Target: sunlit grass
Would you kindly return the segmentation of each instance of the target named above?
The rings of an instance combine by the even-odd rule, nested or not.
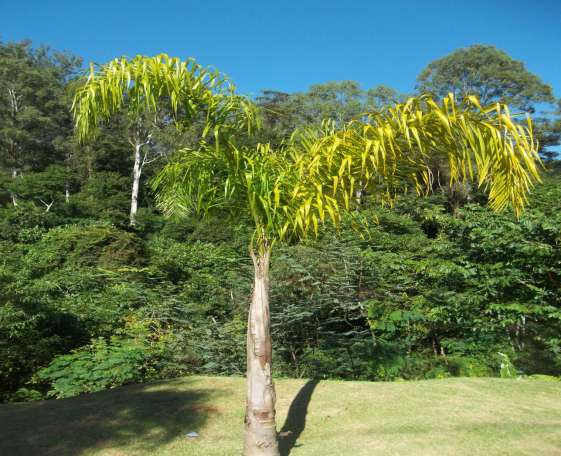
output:
[[[561,383],[534,380],[458,379],[413,382],[379,383],[322,381],[312,390],[303,430],[293,447],[287,446],[291,456],[361,455],[509,455],[561,455]],[[224,456],[241,454],[244,407],[244,378],[190,377],[166,382],[131,386],[66,400],[0,405],[0,455],[10,456],[57,455],[133,456],[154,455]],[[278,429],[282,427],[291,403],[306,382],[302,380],[278,380]],[[291,415],[293,420],[307,408],[293,408]],[[186,437],[189,431],[196,431],[201,435],[194,440]],[[301,430],[284,428],[297,434]]]

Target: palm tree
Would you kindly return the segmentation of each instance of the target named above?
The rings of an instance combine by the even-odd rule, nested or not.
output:
[[[182,150],[163,168],[154,181],[157,203],[164,213],[183,215],[194,213],[207,215],[216,211],[230,210],[237,214],[245,214],[253,220],[255,230],[249,249],[254,268],[254,281],[247,328],[247,379],[245,456],[279,456],[275,418],[275,392],[272,376],[272,347],[269,310],[269,263],[273,246],[278,242],[290,240],[296,241],[317,233],[321,228],[338,225],[343,213],[357,209],[356,193],[373,195],[391,203],[399,193],[412,188],[420,195],[431,190],[433,177],[430,171],[431,160],[436,155],[444,157],[450,165],[450,181],[459,182],[469,179],[489,190],[489,205],[498,211],[510,203],[517,213],[524,207],[529,190],[538,177],[538,159],[530,119],[525,126],[513,122],[506,106],[499,104],[482,108],[474,97],[457,104],[451,95],[441,105],[426,97],[412,98],[385,111],[352,122],[340,131],[326,123],[320,131],[303,131],[295,133],[291,140],[274,151],[269,144],[260,144],[256,147],[238,147],[231,141],[224,141],[217,147],[203,146],[195,150]]]
[[[202,67],[192,59],[184,61],[161,54],[154,57],[137,56],[132,59],[118,58],[102,66],[96,71],[95,65],[91,64],[89,75],[77,89],[72,107],[78,139],[82,142],[94,136],[99,126],[117,115],[123,115],[127,125],[129,142],[132,148],[134,159],[130,214],[130,225],[135,226],[141,174],[144,166],[159,157],[161,149],[151,147],[155,131],[165,125],[175,122],[177,126],[184,126],[199,122],[203,125],[202,136],[207,135],[213,128],[226,122],[230,116],[244,106],[243,99],[234,95],[234,88],[223,75]]]

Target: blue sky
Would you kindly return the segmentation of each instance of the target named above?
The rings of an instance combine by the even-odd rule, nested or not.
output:
[[[525,64],[553,87],[557,97],[561,97],[561,0],[379,0],[223,1],[161,0],[157,1],[7,0],[0,0],[0,40],[9,41],[30,38],[36,44],[48,44],[54,48],[69,51],[99,63],[121,55],[166,53],[182,57],[192,56],[204,65],[212,65],[229,75],[243,94],[254,95],[261,89],[276,89],[290,92],[305,90],[313,83],[349,79],[358,81],[366,88],[383,83],[405,92],[413,90],[416,76],[429,62],[458,48],[477,43],[494,44]]]

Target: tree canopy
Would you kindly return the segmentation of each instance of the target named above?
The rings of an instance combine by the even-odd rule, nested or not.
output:
[[[494,46],[486,45],[475,45],[465,48],[459,49],[446,56],[432,62],[417,76],[417,90],[422,93],[429,93],[440,99],[452,92],[459,99],[469,95],[475,95],[483,105],[494,102],[504,103],[514,108],[531,113],[535,111],[536,104],[554,102],[552,88],[546,84],[537,76],[529,71],[522,62],[512,59],[508,54]]]
[[[25,169],[41,169],[56,160],[65,160],[65,140],[72,128],[71,118],[68,111],[68,93],[66,84],[75,73],[80,63],[78,58],[58,52],[52,52],[46,47],[33,49],[29,41],[15,43],[0,43],[0,168],[21,171]]]
[[[200,130],[194,142],[204,139],[212,130],[212,140],[217,141],[220,132],[229,128],[240,129],[245,126],[250,127],[254,119],[252,105],[234,94],[234,88],[221,73],[203,68],[192,59],[184,61],[161,54],[155,57],[137,56],[132,59],[122,58],[114,60],[100,67],[97,72],[91,64],[89,76],[78,86],[72,107],[77,135],[81,143],[95,135],[100,125],[120,114],[127,122],[128,140],[133,149],[134,158],[130,213],[130,225],[135,226],[141,175],[145,164],[152,162],[163,155],[163,147],[154,147],[156,133],[173,122],[179,130],[199,124]]]

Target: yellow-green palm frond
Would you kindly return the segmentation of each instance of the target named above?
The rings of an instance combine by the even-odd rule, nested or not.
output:
[[[206,116],[206,134],[213,127],[233,121],[235,128],[244,127],[248,128],[256,122],[255,109],[249,101],[242,97],[235,95],[233,86],[225,76],[220,73],[201,66],[192,59],[183,60],[163,54],[154,57],[138,56],[131,59],[119,58],[97,68],[92,63],[88,76],[77,90],[72,105],[77,134],[80,140],[86,139],[100,124],[125,107],[134,116],[142,112],[157,112],[160,103],[165,102],[167,108],[176,121],[187,122],[200,115]]]
[[[537,144],[533,136],[531,119],[527,118],[524,123],[515,121],[505,105],[497,104],[483,108],[473,96],[457,104],[450,94],[440,105],[428,97],[411,98],[405,103],[396,105],[380,113],[372,114],[367,121],[352,121],[345,129],[323,139],[322,145],[314,148],[319,161],[311,168],[319,182],[332,188],[334,193],[338,193],[345,207],[349,208],[352,204],[357,186],[364,191],[381,195],[390,201],[399,193],[413,189],[420,194],[427,193],[432,189],[434,177],[430,166],[436,157],[445,160],[449,166],[451,183],[470,180],[489,192],[489,206],[498,211],[510,204],[517,214],[525,207],[530,189],[539,178],[540,163]]]
[[[354,121],[341,130],[336,130],[333,124],[326,123],[319,129],[305,129],[297,132],[278,150],[262,144],[254,148],[240,147],[224,142],[215,147],[181,153],[165,167],[155,181],[158,205],[167,213],[186,210],[207,213],[218,207],[244,212],[254,220],[257,237],[272,240],[304,237],[317,233],[324,222],[339,224],[343,213],[355,209],[358,194],[366,192],[391,202],[400,193],[412,189],[421,194],[431,190],[433,178],[430,165],[435,156],[446,159],[450,168],[450,180],[454,182],[469,179],[489,189],[489,204],[498,211],[510,203],[517,213],[524,207],[530,189],[539,176],[539,160],[530,120],[525,124],[514,122],[505,105],[482,107],[471,97],[458,105],[450,95],[441,105],[426,97],[414,98],[372,116],[366,121]]]
[[[151,184],[156,192],[156,203],[166,215],[175,216],[183,216],[191,214],[205,214],[216,208],[222,207],[230,198],[235,189],[228,186],[228,171],[223,162],[216,159],[216,148],[203,145],[197,150],[184,149],[177,152],[173,160],[169,162],[155,178]]]

